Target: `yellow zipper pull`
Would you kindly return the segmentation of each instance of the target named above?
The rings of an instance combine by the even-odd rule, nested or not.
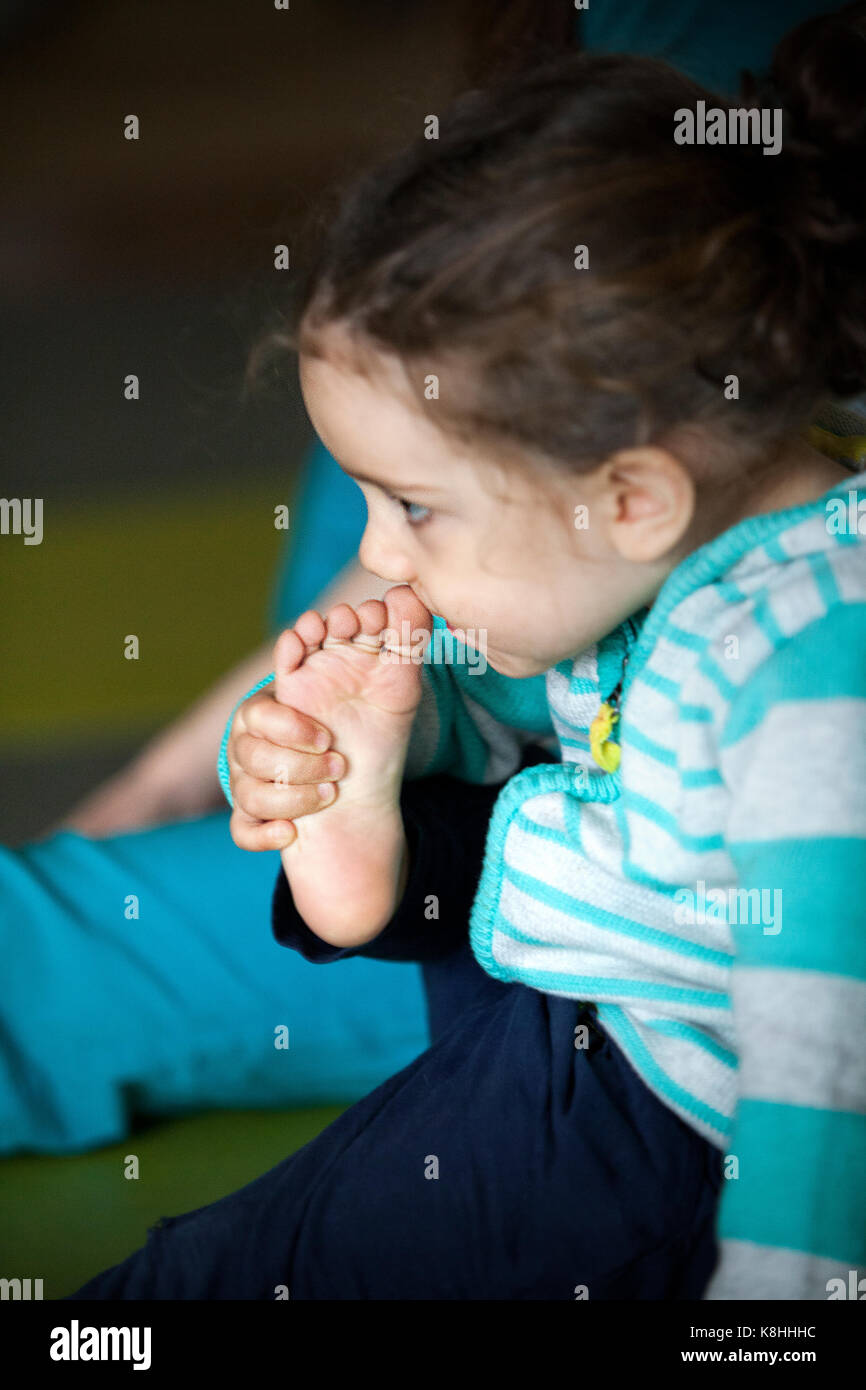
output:
[[[589,733],[591,755],[596,762],[605,772],[615,772],[619,766],[621,754],[621,747],[614,743],[608,743],[612,733],[613,725],[619,720],[619,712],[609,703],[605,701],[591,723]]]

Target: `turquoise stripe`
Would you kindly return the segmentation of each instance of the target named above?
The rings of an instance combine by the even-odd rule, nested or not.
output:
[[[575,795],[565,795],[564,800],[564,819],[568,841],[568,848],[576,852],[582,852],[583,845],[580,827],[580,816],[582,803]]]
[[[649,1051],[626,1013],[617,1006],[600,1003],[597,1007],[597,1013],[602,1026],[611,1034],[652,1088],[674,1104],[718,1131],[723,1136],[727,1136],[731,1126],[731,1118],[702,1101],[672,1079],[661,1067]]]
[[[675,899],[677,894],[682,891],[681,883],[663,882],[626,858],[623,863],[623,871],[627,878],[636,883],[649,888],[661,895]]]
[[[713,723],[714,717],[712,710],[705,706],[686,703],[681,705],[678,712],[680,719],[688,722]]]
[[[535,900],[590,925],[615,932],[620,935],[663,949],[676,956],[704,962],[726,969],[730,967],[733,957],[732,953],[722,951],[687,940],[674,934],[599,907],[576,897],[506,863],[503,877]],[[553,944],[550,940],[522,935],[520,939],[549,949]]]
[[[765,541],[763,547],[768,557],[776,564],[786,565],[791,558],[781,544],[778,533],[777,535]]]
[[[836,579],[826,554],[821,553],[808,556],[809,563],[820,595],[828,610],[840,602],[840,596]]]
[[[623,850],[624,863],[629,860],[631,849],[631,832],[622,797],[620,797],[613,804],[614,816],[621,845]]]
[[[594,694],[599,695],[598,686],[596,682],[586,677],[578,676],[571,676],[569,683],[569,688],[572,693],[579,694]]]
[[[834,543],[840,546],[845,546],[856,545],[862,542],[863,537],[859,533],[847,532],[841,533],[834,533],[832,539]]]
[[[586,750],[590,747],[588,737],[575,734],[574,736],[567,736],[559,733],[557,736],[561,745],[568,747],[574,747]]]
[[[570,779],[567,770],[561,766],[548,764],[528,767],[515,774],[503,787],[494,805],[488,828],[483,864],[478,887],[471,907],[469,921],[469,938],[472,951],[483,968],[495,978],[509,981],[517,977],[494,957],[491,943],[492,925],[498,915],[504,869],[504,842],[510,818],[521,806],[524,800],[535,795],[566,790]]]
[[[669,622],[664,628],[661,637],[675,644],[699,653],[704,651],[710,642],[710,638],[689,631]]]
[[[673,816],[649,798],[626,788],[622,792],[627,810],[643,816],[665,831],[684,848],[700,852],[725,848],[725,840],[722,834],[695,836],[688,834],[681,829]]]
[[[678,700],[680,688],[677,683],[648,667],[640,672],[639,679],[652,689],[674,701]]]
[[[829,1110],[744,1098],[739,1101],[730,1146],[731,1153],[753,1156],[750,1166],[744,1165],[737,1180],[724,1183],[717,1216],[717,1233],[721,1239],[741,1239],[772,1247],[796,1250],[853,1265],[866,1265],[866,1115],[842,1110]]]
[[[647,736],[632,724],[623,722],[622,745],[628,744],[663,765],[676,768],[677,763],[677,756],[675,750],[667,748]]]
[[[740,587],[734,582],[721,580],[714,585],[714,591],[726,604],[736,605],[748,602],[748,597]]]
[[[753,967],[810,970],[866,981],[866,934],[863,930],[863,886],[866,882],[866,840],[857,837],[753,841],[732,843],[729,848],[741,888],[781,888],[781,931],[767,935],[760,928],[741,923],[730,925],[736,948],[735,968]]]
[[[611,1001],[623,998],[670,1004],[674,1003],[717,1010],[730,1011],[728,994],[659,984],[630,978],[581,975],[568,972],[537,970],[521,964],[518,970],[510,966],[507,972],[500,962],[499,977],[514,979],[544,992],[572,995],[576,998],[597,1001],[609,995]],[[518,930],[500,918],[495,932],[508,938],[523,939]]]
[[[781,647],[787,639],[779,626],[774,614],[767,593],[763,591],[762,596],[752,609],[752,616],[774,649]]]
[[[563,832],[553,827],[544,826],[531,820],[527,814],[521,809],[515,814],[512,824],[524,832],[549,841],[564,849],[572,848],[567,832]]]
[[[826,500],[822,497],[806,504],[781,511],[748,517],[687,556],[669,575],[649,612],[630,657],[622,692],[623,705],[634,680],[643,678],[645,665],[650,660],[673,610],[692,593],[706,585],[715,584],[749,552],[762,544],[766,547],[772,543],[770,538],[806,520],[819,519],[823,523]]]
[[[739,1064],[739,1059],[736,1053],[726,1048],[715,1039],[696,1028],[679,1020],[659,1019],[648,1019],[645,1024],[655,1031],[692,1043],[705,1051],[721,1063],[735,1070]]]
[[[828,614],[816,618],[755,669],[733,703],[720,737],[720,748],[729,747],[758,728],[772,708],[780,702],[795,700],[816,700],[851,697],[866,699],[866,602],[837,604]],[[824,782],[826,768],[815,768],[817,782]],[[815,719],[821,721],[825,716],[816,708]],[[839,730],[828,730],[828,736],[839,737]]]
[[[689,789],[697,789],[709,786],[724,786],[724,780],[716,767],[702,769],[684,770],[680,771],[680,779],[683,787]]]
[[[739,688],[725,676],[712,657],[707,653],[698,661],[698,669],[712,682],[723,697],[730,702],[739,694]]]

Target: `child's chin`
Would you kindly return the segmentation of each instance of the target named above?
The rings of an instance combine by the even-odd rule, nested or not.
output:
[[[484,652],[486,664],[499,674],[514,678],[526,678],[543,673],[548,667],[524,658],[495,653],[491,656],[489,652]]]
[[[470,633],[461,629],[450,629],[458,639],[460,643],[471,655],[467,658],[471,665],[478,667],[489,667],[499,674],[515,678],[531,677],[547,671],[550,664],[542,664],[536,658],[489,649],[486,642],[476,644],[471,640]]]

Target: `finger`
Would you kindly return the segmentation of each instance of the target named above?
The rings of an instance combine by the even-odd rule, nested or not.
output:
[[[239,848],[256,852],[268,850],[277,850],[285,848],[295,840],[297,833],[293,824],[287,820],[261,821],[248,816],[241,809],[236,807],[233,812],[230,821],[230,833],[234,842]]]
[[[310,784],[338,779],[346,774],[346,760],[338,751],[332,750],[324,754],[312,754],[275,745],[266,739],[245,733],[238,736],[229,759],[230,774],[238,770],[264,782],[277,782],[284,785],[297,784]]]
[[[337,795],[335,782],[322,782],[316,785],[306,786],[281,785],[253,778],[241,772],[232,786],[233,800],[236,806],[251,818],[261,820],[293,820],[301,816],[314,813],[332,802]],[[326,788],[327,796],[321,794]]]
[[[244,731],[281,746],[313,753],[329,748],[331,744],[331,733],[329,729],[310,716],[289,705],[278,702],[271,688],[266,699],[260,700],[254,697],[243,706],[244,714],[243,724],[235,726],[229,740],[230,747]]]

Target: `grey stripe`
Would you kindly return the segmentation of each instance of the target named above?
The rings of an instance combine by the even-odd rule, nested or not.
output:
[[[741,1056],[739,1090],[745,1097],[830,1109],[866,1112],[866,1065],[863,1054],[863,1039],[866,1034],[866,985],[863,981],[815,971],[750,968],[733,971],[729,992],[737,1028],[749,1041]]]
[[[706,1301],[731,1300],[799,1300],[827,1301],[866,1296],[866,1267],[795,1251],[760,1245],[747,1241],[726,1239],[720,1242],[721,1258],[703,1296]],[[809,1338],[801,1338],[805,1348],[811,1344]],[[860,1280],[864,1281],[862,1289],[856,1292]]]

